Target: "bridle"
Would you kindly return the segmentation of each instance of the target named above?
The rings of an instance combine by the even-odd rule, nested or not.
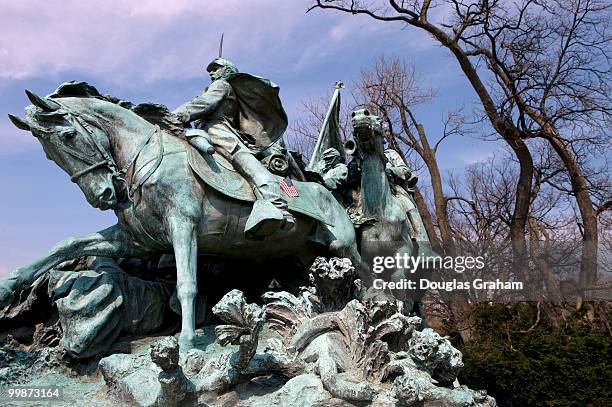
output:
[[[85,175],[97,169],[105,167],[111,174],[113,180],[113,184],[122,185],[127,191],[127,199],[131,201],[135,192],[155,171],[161,162],[163,155],[163,145],[159,126],[155,125],[154,129],[139,146],[133,156],[127,161],[123,168],[119,168],[111,154],[101,145],[91,128],[91,125],[74,113],[66,109],[71,118],[79,124],[85,131],[84,133],[88,141],[93,144],[101,157],[99,161],[93,160],[80,152],[70,148],[62,143],[53,143],[60,149],[70,155],[87,164],[86,168],[76,172],[70,176],[71,181],[75,182]],[[155,134],[159,134],[160,153],[156,162],[144,176],[130,186],[125,178],[127,174],[133,166],[145,147],[151,140]],[[108,134],[105,130],[100,129],[108,139]],[[132,179],[135,172],[137,171],[132,171]]]
[[[60,149],[87,164],[89,165],[84,169],[72,174],[70,178],[72,182],[76,182],[80,178],[90,172],[102,167],[106,167],[111,173],[113,177],[120,176],[120,172],[113,158],[102,146],[94,135],[88,123],[71,114],[72,118],[84,129],[88,141],[96,147],[96,149],[103,159],[97,162],[90,159],[79,152],[69,148],[63,144],[59,143],[57,145]]]

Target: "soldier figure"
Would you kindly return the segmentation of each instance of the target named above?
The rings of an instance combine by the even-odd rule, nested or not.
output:
[[[394,194],[408,216],[412,230],[411,233],[413,239],[420,242],[428,242],[428,236],[420,214],[412,196],[414,193],[414,187],[419,179],[412,173],[402,158],[396,150],[387,147],[384,152],[386,163],[385,171],[389,179]]]
[[[231,61],[221,58],[215,58],[206,68],[210,75],[212,82],[201,95],[175,109],[173,112],[183,124],[195,122],[196,128],[204,131],[188,131],[186,135],[189,142],[201,152],[209,155],[212,151],[211,146],[231,162],[235,168],[249,183],[253,188],[258,200],[267,203],[253,226],[247,222],[246,235],[261,237],[271,234],[279,228],[287,230],[294,226],[295,218],[287,211],[287,202],[282,196],[278,182],[254,155],[257,134],[249,134],[241,129],[240,110],[243,106],[239,103],[237,92],[241,89],[233,88],[232,79],[238,77],[257,82],[257,86],[273,86],[269,81],[245,74],[239,74],[237,68]],[[266,137],[273,132],[265,128],[267,123],[258,123],[253,127]],[[274,132],[282,134],[284,127],[276,120]],[[277,108],[285,119],[284,112],[278,100]],[[249,112],[260,107],[245,105]],[[254,104],[266,105],[270,101],[258,101]],[[270,116],[279,113],[269,109]],[[262,205],[255,204],[261,211]],[[243,88],[242,93],[250,90]]]
[[[387,147],[384,151],[386,162],[385,170],[391,181],[392,185],[401,187],[411,195],[414,191],[414,186],[418,180],[412,173],[396,150]]]
[[[323,179],[325,185],[329,190],[334,191],[346,183],[348,172],[348,167],[342,160],[342,158],[338,150],[334,148],[329,148],[323,152],[322,159],[321,168],[319,172]]]

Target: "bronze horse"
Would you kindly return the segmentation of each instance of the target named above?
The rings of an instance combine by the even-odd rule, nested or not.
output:
[[[367,109],[359,108],[352,113],[353,133],[361,169],[359,184],[353,194],[362,224],[358,227],[358,237],[361,255],[365,258],[382,254],[393,256],[400,255],[415,256],[439,256],[432,249],[421,217],[412,199],[405,193],[394,193],[393,189],[385,170],[386,162],[383,144],[383,132],[379,117],[370,113]],[[421,298],[425,292],[418,290],[390,290],[395,298],[402,301],[406,316],[414,312],[422,319],[422,327],[429,327],[422,307]],[[387,280],[394,281],[412,277],[409,272],[401,268],[393,270]],[[425,267],[419,267],[417,276],[424,277],[432,271]]]
[[[40,97],[26,90],[32,105],[27,107],[25,119],[9,115],[14,124],[21,129],[31,131],[42,145],[47,157],[61,167],[80,188],[91,205],[102,210],[113,209],[119,223],[99,232],[62,241],[41,258],[12,272],[7,279],[0,281],[0,308],[10,304],[16,291],[26,287],[52,268],[64,261],[86,255],[117,258],[124,257],[146,257],[160,253],[174,253],[177,267],[177,292],[182,314],[181,350],[192,348],[195,337],[196,262],[198,253],[253,260],[297,256],[307,265],[323,249],[329,254],[350,258],[354,264],[363,264],[356,246],[354,228],[344,209],[323,186],[313,183],[303,183],[304,188],[313,189],[319,198],[314,205],[333,219],[332,224],[326,224],[298,213],[295,227],[288,231],[278,231],[261,241],[247,240],[244,235],[244,227],[252,207],[251,203],[229,198],[196,177],[188,164],[189,144],[122,106],[99,97]],[[133,204],[127,197],[138,194]]]

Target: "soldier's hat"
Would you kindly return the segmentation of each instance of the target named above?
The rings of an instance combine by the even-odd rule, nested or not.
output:
[[[219,57],[217,57],[207,65],[206,70],[208,72],[212,72],[215,68],[220,67],[226,67],[230,68],[233,72],[238,72],[236,65],[232,62],[226,59]]]
[[[341,157],[339,151],[336,149],[332,147],[325,150],[322,155],[322,158],[326,160],[331,159],[339,158]]]

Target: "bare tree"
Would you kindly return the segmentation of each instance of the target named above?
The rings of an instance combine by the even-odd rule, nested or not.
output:
[[[592,283],[596,278],[597,243],[598,239],[597,216],[598,210],[591,198],[588,179],[578,157],[576,145],[587,142],[592,145],[599,143],[610,118],[609,80],[610,74],[609,45],[609,3],[602,0],[526,0],[510,3],[499,0],[461,1],[409,0],[403,1],[317,0],[311,8],[330,9],[356,14],[363,14],[380,21],[394,21],[424,30],[452,53],[479,98],[486,116],[495,130],[511,147],[519,164],[519,171],[509,235],[513,242],[515,258],[524,258],[526,253],[525,235],[532,189],[533,160],[524,140],[532,138],[543,138],[548,142],[562,161],[571,183],[571,192],[575,197],[584,231],[584,246],[581,267],[581,278],[584,284]],[[431,21],[430,16],[437,7],[443,8],[451,14],[450,21]]]
[[[557,329],[571,312],[567,303],[574,293],[565,289],[574,289],[573,282],[581,265],[580,255],[582,248],[576,236],[580,236],[572,206],[565,193],[549,183],[548,178],[563,170],[552,158],[558,158],[550,146],[542,141],[532,149],[534,158],[534,178],[528,225],[528,267],[532,272],[526,282],[532,291],[528,299],[545,300],[538,305],[539,313]],[[523,280],[522,276],[513,274],[513,270],[506,261],[505,237],[509,228],[517,172],[507,163],[513,156],[506,153],[489,161],[469,166],[460,176],[454,175],[448,179],[448,183],[455,196],[449,198],[449,217],[459,255],[486,256],[486,273],[491,273],[503,280],[518,279]],[[562,290],[561,283],[567,288]]]

